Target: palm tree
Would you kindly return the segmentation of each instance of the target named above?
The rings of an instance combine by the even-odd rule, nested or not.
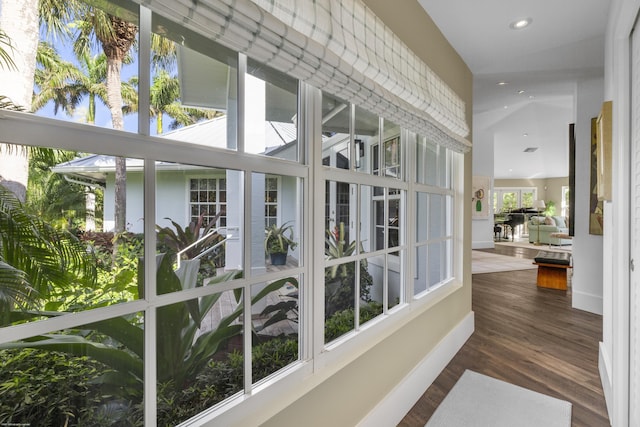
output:
[[[32,106],[34,112],[42,108],[53,100],[55,115],[61,108],[70,116],[76,113],[77,107],[87,98],[87,111],[84,119],[85,123],[94,124],[96,117],[96,108],[98,100],[107,105],[106,65],[107,61],[106,57],[103,53],[91,56],[88,52],[79,59],[79,67],[70,62],[62,60],[53,47],[43,42],[39,46],[38,61],[39,66],[36,71],[35,78],[35,85],[38,90],[34,95]],[[136,87],[130,82],[122,82],[121,90],[126,105],[135,105],[138,101]],[[131,57],[127,57],[126,63],[132,62]],[[132,113],[130,108],[123,109]]]
[[[169,72],[163,69],[159,69],[154,76],[152,86],[150,90],[150,118],[156,118],[156,132],[158,135],[163,133],[164,125],[164,116],[167,115],[173,119],[169,126],[169,129],[176,129],[181,126],[185,126],[193,124],[201,120],[214,118],[222,114],[219,111],[185,107],[180,102],[180,84],[178,78],[170,76]]]
[[[30,111],[34,78],[36,65],[36,54],[40,32],[39,28],[41,23],[48,35],[65,36],[69,34],[66,24],[77,9],[80,3],[78,0],[0,0],[0,27],[6,36],[11,42],[11,58],[16,67],[0,67],[0,93],[3,97],[3,104],[14,109],[16,105],[20,110]],[[20,200],[25,200],[28,177],[28,150],[0,143],[0,169],[3,175],[0,179]]]
[[[107,105],[110,110],[113,129],[124,130],[123,111],[123,103],[121,85],[121,71],[123,62],[128,55],[137,37],[138,28],[133,22],[137,17],[132,17],[128,20],[107,13],[91,6],[78,23],[79,34],[74,43],[74,50],[77,56],[81,57],[91,51],[92,42],[98,41],[107,59],[106,85],[107,89]],[[116,161],[115,184],[115,233],[124,233],[126,226],[126,159],[117,156]]]

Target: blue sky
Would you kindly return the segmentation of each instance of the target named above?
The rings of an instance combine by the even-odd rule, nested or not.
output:
[[[51,101],[43,108],[36,112],[36,114],[61,120],[85,123],[84,113],[87,111],[88,99],[84,98],[82,107],[77,108],[76,114],[71,118],[63,111],[59,109],[58,114],[54,114],[54,103]],[[78,66],[79,64],[72,49],[73,40],[62,40],[60,37],[55,40],[47,40],[41,30],[41,40],[50,42],[62,58]],[[109,110],[102,102],[98,100],[96,110],[96,126],[111,128],[111,116]],[[123,64],[122,71],[122,80],[125,81],[138,74],[137,52],[133,51],[134,61],[130,64]],[[137,120],[137,114],[124,115],[125,130],[132,132],[137,132],[138,127]],[[102,49],[98,46],[94,46],[92,50],[94,55],[102,53]],[[155,134],[155,121],[153,121],[151,127],[152,134]]]

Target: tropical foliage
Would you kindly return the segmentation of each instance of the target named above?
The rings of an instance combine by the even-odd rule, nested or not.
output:
[[[97,273],[95,265],[95,258],[77,238],[68,232],[57,229],[38,217],[27,213],[22,203],[8,190],[0,185],[0,270],[3,280],[0,280],[0,299],[2,318],[1,324],[8,324],[11,314],[15,314],[14,308],[38,307],[38,302],[46,301],[49,295],[79,283],[90,289],[95,283]]]
[[[241,333],[243,325],[233,322],[241,316],[243,309],[241,304],[230,314],[221,320],[215,329],[201,330],[203,319],[222,295],[218,293],[200,298],[157,308],[157,328],[158,380],[162,382],[171,381],[179,388],[185,387],[195,380],[197,374],[228,339]],[[78,356],[87,355],[111,368],[113,373],[102,377],[102,382],[114,388],[120,387],[122,393],[141,393],[141,387],[133,387],[143,379],[143,327],[134,319],[115,318],[86,325],[75,333],[50,334],[33,337],[27,340],[2,345],[0,348],[31,348],[65,352]],[[194,285],[180,280],[191,276],[189,270],[197,268],[197,260],[183,263],[184,270],[174,272],[171,258],[162,254],[157,256],[157,281],[158,293],[168,293],[183,290]],[[253,305],[267,295],[287,283],[297,285],[297,281],[291,277],[271,283],[251,299]],[[233,279],[238,273],[232,272],[212,279],[217,283]],[[139,269],[140,273],[139,285],[144,286],[143,269]]]
[[[337,312],[353,308],[354,302],[356,279],[355,262],[348,262],[325,268],[325,318],[329,318]],[[356,251],[356,241],[346,242],[345,235],[344,223],[340,223],[340,225],[326,232],[325,259],[338,259],[354,255]],[[360,300],[364,302],[371,302],[370,289],[373,283],[373,279],[368,271],[368,265],[366,259],[358,261],[360,274],[359,289]]]
[[[267,254],[282,253],[287,253],[289,249],[295,249],[298,243],[293,240],[293,225],[287,222],[279,226],[277,224],[273,224],[265,229],[265,250]],[[289,233],[288,236],[284,233]]]

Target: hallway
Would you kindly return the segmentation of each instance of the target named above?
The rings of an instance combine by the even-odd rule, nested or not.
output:
[[[454,358],[398,426],[406,427],[423,426],[464,371],[468,369],[558,398],[570,401],[572,405],[572,426],[604,427],[609,425],[598,369],[598,344],[602,336],[602,317],[571,308],[570,298],[561,291],[536,289],[536,270],[521,270],[517,271],[473,275],[473,309],[475,313],[475,332]],[[501,247],[496,253],[532,259],[537,250]]]

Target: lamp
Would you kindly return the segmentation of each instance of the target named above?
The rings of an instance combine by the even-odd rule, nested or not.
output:
[[[541,209],[545,209],[546,207],[544,200],[534,200],[533,204],[533,208],[535,208],[538,214],[537,223],[537,237],[536,241],[533,245],[540,245],[540,221],[539,217],[540,211]]]

